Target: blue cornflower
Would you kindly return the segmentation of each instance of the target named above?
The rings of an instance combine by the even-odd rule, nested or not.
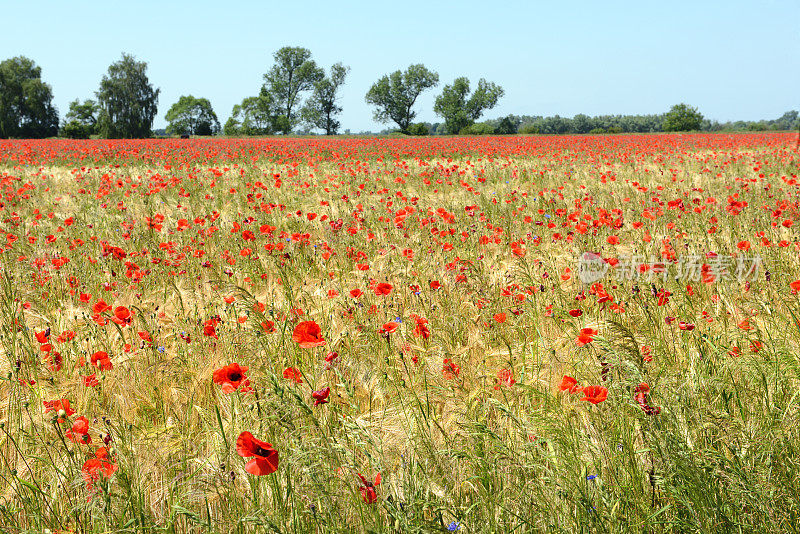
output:
[[[460,530],[460,523],[455,521],[452,521],[447,527],[448,531],[454,532]]]
[[[591,474],[593,475],[589,475],[585,478],[587,478],[587,480],[593,480],[597,478],[599,476],[595,474]]]

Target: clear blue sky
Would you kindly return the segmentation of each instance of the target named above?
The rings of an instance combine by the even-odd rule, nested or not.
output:
[[[342,128],[377,131],[385,127],[374,122],[363,95],[379,76],[420,62],[440,74],[440,87],[419,97],[417,120],[439,121],[432,110],[435,93],[458,76],[468,76],[474,85],[481,76],[504,87],[507,95],[484,118],[516,114],[547,115],[660,113],[682,100],[697,107],[708,118],[722,120],[776,118],[789,109],[800,109],[800,2],[796,0],[625,2],[567,2],[440,0],[369,1],[170,1],[1,1],[3,20],[0,36],[0,59],[25,54],[42,67],[44,80],[51,85],[62,118],[71,99],[92,97],[109,65],[125,51],[148,63],[148,77],[161,91],[156,128],[165,126],[164,113],[181,95],[208,97],[223,124],[233,105],[258,92],[275,50],[285,45],[309,47],[317,63],[327,68],[338,60],[353,68],[342,93]]]

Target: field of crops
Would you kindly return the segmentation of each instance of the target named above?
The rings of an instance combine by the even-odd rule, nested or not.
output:
[[[0,141],[0,532],[627,532],[797,532],[800,488],[800,300],[800,210],[797,135],[780,134],[445,138],[74,141]]]

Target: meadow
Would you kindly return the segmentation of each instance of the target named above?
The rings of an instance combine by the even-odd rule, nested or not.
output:
[[[732,134],[356,139],[220,139],[113,141],[0,141],[0,533],[508,532],[797,532],[800,518],[800,358],[800,266],[797,134]]]

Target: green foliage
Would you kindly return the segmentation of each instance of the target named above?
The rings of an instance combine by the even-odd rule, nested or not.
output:
[[[59,133],[62,137],[77,139],[87,139],[97,133],[97,119],[100,109],[98,105],[94,100],[88,99],[82,103],[77,99],[70,103],[68,112],[65,117],[65,123],[62,127]]]
[[[56,135],[58,128],[58,113],[52,102],[52,88],[41,80],[41,69],[29,58],[19,56],[0,63],[0,138],[42,138]]]
[[[662,127],[664,132],[671,132],[692,131],[699,130],[703,121],[703,117],[696,108],[681,103],[672,107],[669,112],[665,114]]]
[[[588,133],[593,135],[602,134],[606,133],[606,130],[603,128],[593,128],[593,129],[588,132]]]
[[[434,112],[444,118],[447,132],[451,134],[459,133],[464,129],[474,123],[482,114],[484,110],[493,108],[505,91],[499,86],[480,78],[477,89],[470,97],[470,83],[467,77],[459,77],[450,85],[445,86],[441,95],[435,99]]]
[[[337,95],[339,88],[343,85],[350,68],[339,63],[335,63],[331,68],[330,77],[325,77],[315,83],[312,93],[301,112],[304,122],[312,128],[318,128],[325,131],[326,135],[335,135],[338,131],[340,124],[336,117],[343,109],[337,105]]]
[[[271,94],[263,87],[258,96],[245,98],[242,103],[234,106],[231,116],[225,124],[224,134],[228,136],[246,135],[248,136],[275,134],[276,128],[284,128],[288,126],[285,116],[278,115],[280,111]]]
[[[511,114],[510,116],[504,117],[498,120],[494,126],[495,133],[498,135],[511,135],[516,134],[519,126],[519,124]]]
[[[104,75],[96,95],[101,109],[98,120],[99,135],[106,138],[150,138],[153,121],[157,112],[158,95],[161,89],[154,89],[146,76],[147,62],[137,62],[133,56],[123,53],[121,60],[112,64],[108,70],[108,74]]]
[[[293,110],[300,105],[300,97],[301,93],[314,89],[316,83],[324,79],[324,72],[311,58],[310,50],[300,47],[284,47],[275,52],[273,56],[275,63],[264,76],[265,83],[264,88],[280,112],[281,120],[276,120],[275,129],[285,134],[289,134],[298,121],[297,117],[293,115]]]
[[[166,115],[166,120],[170,123],[167,127],[167,133],[174,135],[213,135],[219,132],[220,126],[218,119],[209,101],[204,98],[196,98],[190,95],[181,97],[169,110]]]
[[[404,73],[398,70],[381,78],[370,88],[365,97],[366,102],[375,106],[374,117],[376,121],[384,123],[393,122],[397,124],[402,132],[406,132],[417,114],[411,110],[419,95],[425,90],[437,86],[439,78],[438,74],[428,70],[423,64],[416,64],[408,67]]]
[[[481,122],[472,124],[461,129],[457,134],[464,135],[492,135],[496,133],[494,127],[488,122]]]
[[[425,136],[430,134],[429,129],[427,125],[423,123],[414,123],[408,126],[407,131],[408,135],[417,136]]]
[[[533,123],[525,123],[520,126],[519,130],[518,130],[520,134],[525,135],[536,135],[540,134],[540,130],[538,125]]]

